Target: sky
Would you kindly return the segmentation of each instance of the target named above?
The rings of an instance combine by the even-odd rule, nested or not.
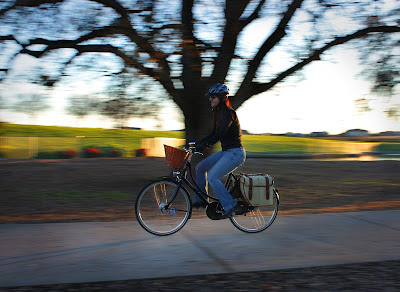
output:
[[[400,131],[400,120],[387,118],[385,111],[391,105],[400,105],[400,95],[395,95],[390,98],[370,94],[371,84],[358,75],[361,69],[358,64],[357,53],[347,49],[338,49],[335,55],[335,61],[322,61],[327,57],[310,65],[304,69],[305,80],[293,83],[283,83],[276,92],[265,93],[253,98],[248,101],[238,110],[238,114],[241,119],[242,128],[255,133],[306,133],[322,131],[326,131],[331,134],[339,134],[351,129],[364,129],[374,133],[386,131]],[[362,112],[355,101],[363,98],[370,99],[369,106],[372,111]]]
[[[290,78],[272,91],[255,96],[243,104],[237,111],[242,128],[252,133],[309,133],[319,131],[326,131],[331,134],[339,134],[354,128],[365,129],[372,133],[387,131],[400,131],[400,121],[388,118],[384,112],[391,104],[400,106],[400,95],[395,95],[390,98],[371,95],[369,90],[371,85],[361,77],[356,77],[360,71],[358,64],[357,53],[348,49],[339,49],[330,57],[322,58],[322,61],[315,62],[304,69],[304,80],[296,81]],[[74,88],[57,87],[50,100],[51,105],[50,109],[35,116],[1,110],[1,120],[12,123],[83,127],[112,128],[115,123],[100,116],[92,115],[80,120],[63,112],[69,97],[81,93],[85,88],[85,84],[78,85]],[[184,128],[182,114],[172,102],[166,102],[162,116],[166,118],[161,121],[132,119],[127,125],[146,129],[177,130]],[[8,94],[36,91],[35,85],[23,84],[17,84],[6,88]],[[369,105],[371,112],[360,112],[355,101],[361,98],[371,99]]]
[[[371,84],[358,75],[362,69],[358,64],[359,60],[355,48],[350,46],[342,46],[330,50],[323,54],[321,61],[316,61],[305,67],[302,72],[304,77],[301,81],[290,77],[270,91],[253,97],[244,103],[237,111],[242,129],[246,130],[251,133],[307,133],[325,131],[331,134],[339,134],[351,129],[365,129],[372,133],[387,131],[400,131],[400,120],[391,119],[387,117],[385,111],[392,105],[400,106],[400,94],[398,93],[390,98],[371,95],[370,90]],[[14,112],[4,109],[0,109],[0,120],[12,123],[83,127],[113,128],[114,122],[101,116],[92,115],[81,119],[70,116],[64,111],[70,97],[85,94],[90,94],[93,89],[103,86],[102,80],[96,80],[89,84],[83,80],[76,80],[71,88],[64,85],[57,85],[50,93],[50,100],[51,108],[34,116]],[[162,120],[144,119],[133,118],[129,121],[128,126],[146,129],[179,130],[184,128],[183,117],[176,105],[166,101],[162,110]],[[267,27],[274,28],[273,24],[260,21],[255,23],[248,31],[241,40],[249,55],[262,43],[263,39],[255,35]],[[14,84],[1,87],[2,94],[7,99],[11,99],[13,95],[31,92],[40,92],[37,86],[30,84]],[[15,65],[20,71],[28,71],[35,63],[35,59],[31,57],[21,57]],[[371,110],[367,112],[361,112],[357,106],[356,99],[368,98]],[[268,61],[270,66],[277,66],[282,65],[279,57]]]

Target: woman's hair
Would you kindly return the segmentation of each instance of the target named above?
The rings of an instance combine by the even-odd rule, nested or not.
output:
[[[226,105],[228,108],[232,108],[232,105],[231,104],[228,96],[226,96],[225,101],[224,101]]]
[[[227,96],[223,99],[224,100],[220,99],[220,106],[224,107],[227,110],[233,110],[232,106],[229,99],[228,95],[225,95]],[[213,114],[214,120],[214,127],[217,128],[216,121],[216,111],[214,111],[214,116]],[[236,119],[233,111],[229,112],[231,113],[232,120]]]

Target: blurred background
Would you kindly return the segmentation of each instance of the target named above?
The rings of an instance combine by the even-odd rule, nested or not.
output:
[[[0,2],[0,121],[12,124],[24,124],[89,128],[184,131],[171,137],[193,141],[205,136],[212,129],[212,118],[209,103],[204,96],[210,86],[216,83],[225,83],[229,86],[232,104],[237,111],[245,134],[300,136],[373,136],[398,137],[400,131],[399,118],[400,3],[394,0],[332,1],[327,0],[291,1],[169,1],[120,1],[48,0],[24,1],[5,0]],[[2,136],[31,135],[35,132],[31,127],[17,133],[3,125]],[[40,136],[66,136],[48,128]],[[69,136],[89,136],[77,130]],[[119,132],[116,136],[130,135]]]
[[[394,0],[124,0],[0,0],[0,166],[1,170],[0,223],[70,222],[100,220],[132,220],[134,200],[144,185],[171,173],[162,158],[140,159],[95,159],[45,160],[67,158],[162,156],[163,143],[176,146],[205,137],[213,128],[213,118],[206,92],[214,83],[226,83],[230,89],[230,100],[239,117],[248,158],[239,171],[247,173],[271,173],[281,194],[280,215],[399,209],[400,177],[400,1]],[[318,216],[277,222],[260,244],[255,237],[241,239],[228,229],[203,228],[211,237],[186,229],[185,247],[164,239],[155,245],[130,228],[122,237],[120,228],[108,228],[104,245],[82,227],[76,235],[64,231],[59,241],[46,240],[45,244],[28,235],[33,232],[43,237],[28,225],[29,233],[8,224],[3,232],[11,252],[4,255],[4,267],[20,263],[14,276],[10,267],[0,285],[15,278],[30,279],[51,271],[60,272],[61,254],[70,259],[99,248],[92,261],[92,267],[77,262],[67,265],[81,276],[82,272],[113,269],[119,273],[120,257],[114,257],[125,237],[134,249],[143,244],[152,254],[148,257],[126,250],[122,263],[132,276],[132,264],[148,263],[151,277],[159,275],[161,260],[172,274],[180,267],[192,273],[201,259],[226,268],[237,258],[246,258],[249,249],[237,248],[230,243],[257,243],[250,253],[276,267],[276,260],[266,256],[272,254],[287,267],[315,258],[318,266],[325,264],[318,256],[326,256],[336,261],[369,261],[398,259],[397,221],[385,216],[386,212],[367,219],[361,215],[335,216],[329,224]],[[385,288],[385,275],[398,288],[398,276],[388,272],[399,272],[392,265],[379,269],[374,261],[366,271],[355,266],[353,271],[343,268],[343,277],[326,282],[320,267],[297,277],[309,282],[314,291],[317,282],[329,284],[329,290],[341,283],[356,283],[351,289],[373,291]],[[157,255],[165,253],[159,247],[162,242],[172,252],[165,261]],[[169,262],[183,252],[186,256],[182,265]],[[263,276],[260,280],[264,291],[271,276]],[[221,255],[231,251],[229,245],[237,253],[233,259]],[[248,279],[235,275],[241,289]],[[305,249],[298,257],[294,255],[299,246],[303,242]],[[285,275],[277,278],[281,282],[292,278]],[[115,258],[118,264],[102,265]],[[51,256],[56,258],[56,264],[49,263]],[[322,229],[315,229],[313,223],[319,223]],[[316,247],[327,247],[320,253]],[[318,159],[304,161],[297,158]],[[51,247],[48,253],[43,247]]]

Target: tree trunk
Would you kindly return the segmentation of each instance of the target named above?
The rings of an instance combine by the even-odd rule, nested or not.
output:
[[[210,134],[213,128],[213,113],[211,109],[209,100],[204,96],[206,94],[201,90],[195,90],[195,92],[192,91],[189,93],[191,102],[190,104],[186,104],[182,110],[184,115],[185,120],[186,142],[194,142],[199,140]]]
[[[202,90],[195,90],[195,92],[190,92],[190,95],[184,95],[186,96],[190,96],[191,103],[190,105],[188,101],[183,109],[185,123],[186,143],[195,142],[205,137],[210,134],[213,128],[213,113],[210,104],[209,100],[204,96],[206,91]],[[196,176],[196,165],[203,159],[211,154],[211,149],[203,151],[204,156],[196,155],[193,158],[192,163],[193,175]]]

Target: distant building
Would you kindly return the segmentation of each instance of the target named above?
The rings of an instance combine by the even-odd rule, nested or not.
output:
[[[370,136],[369,132],[367,130],[359,129],[352,129],[350,130],[349,130],[344,133],[340,134],[340,136],[351,137],[365,137]]]
[[[141,128],[137,127],[128,127],[122,126],[124,127],[120,127],[120,129],[133,130],[143,130]]]
[[[377,136],[400,136],[400,131],[386,131],[384,132],[378,133]]]
[[[305,137],[306,135],[301,133],[297,133],[289,132],[283,135],[286,135],[284,136],[293,137]]]
[[[324,131],[322,132],[313,132],[308,136],[313,137],[327,137],[329,136],[328,132]]]

